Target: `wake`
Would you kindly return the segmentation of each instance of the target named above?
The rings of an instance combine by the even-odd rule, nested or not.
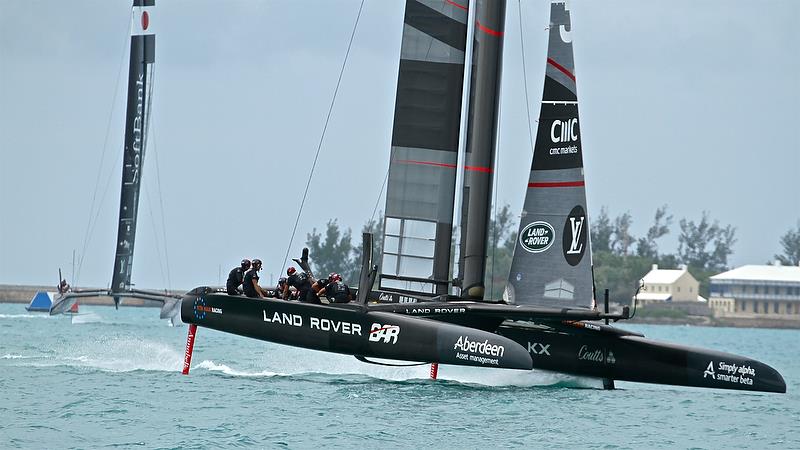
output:
[[[41,352],[36,354],[6,354],[0,358],[19,365],[38,367],[53,367],[62,366],[78,368],[86,368],[115,373],[141,371],[178,372],[182,366],[183,353],[168,345],[160,342],[139,339],[132,337],[116,337],[88,341],[64,343],[46,353]]]
[[[36,314],[0,314],[0,319],[56,319],[59,317],[54,316],[50,316],[47,312]]]
[[[92,323],[106,323],[105,319],[97,313],[93,312],[89,312],[87,313],[80,313],[76,314],[71,317],[71,323],[74,325]]]
[[[437,383],[429,378],[430,364],[408,367],[395,367],[366,364],[350,356],[284,346],[276,344],[266,344],[260,358],[251,356],[241,363],[250,367],[245,369],[238,367],[239,363],[222,362],[213,360],[205,360],[191,367],[190,377],[197,369],[201,369],[212,375],[224,375],[229,377],[264,378],[294,378],[314,382],[335,384],[346,383],[373,383],[377,382],[400,383]],[[521,387],[557,387],[596,388],[600,386],[599,381],[550,372],[466,367],[461,366],[439,365],[439,382],[445,385],[471,386],[478,388]]]
[[[439,365],[439,381],[429,380],[430,365],[399,367],[372,365],[357,360],[352,356],[322,352],[268,343],[258,344],[245,348],[241,347],[242,340],[229,341],[216,342],[223,345],[196,347],[195,352],[200,362],[193,364],[189,376],[260,379],[282,379],[291,378],[314,383],[331,384],[358,384],[391,383],[451,386],[463,386],[482,389],[489,388],[530,388],[547,387],[598,388],[599,381],[543,371],[530,371]],[[170,339],[170,343],[128,333],[121,335],[84,337],[80,339],[59,342],[54,346],[31,351],[10,352],[0,356],[0,364],[46,367],[60,366],[114,373],[124,373],[140,371],[155,372],[170,372],[179,377],[183,365],[184,349]],[[105,322],[98,314],[76,315],[72,320],[80,319],[84,323]]]

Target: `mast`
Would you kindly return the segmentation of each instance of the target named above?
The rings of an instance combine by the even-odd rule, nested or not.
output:
[[[460,275],[463,271],[463,254],[465,233],[462,227],[467,221],[463,215],[466,211],[465,202],[465,175],[463,168],[456,171],[456,184],[455,199],[453,211],[453,218],[454,230],[452,238],[454,244],[453,265],[452,272],[455,278],[453,284],[458,290],[450,293],[460,296],[461,292]],[[471,74],[475,25],[476,0],[469,0],[469,13],[467,23],[467,42],[464,65],[464,79],[462,97],[462,104],[469,104],[471,88]],[[460,122],[457,167],[462,168],[466,165],[467,130],[469,119],[469,113],[468,108],[462,108]]]
[[[152,20],[156,0],[133,0],[127,106],[118,229],[114,269],[112,277],[111,294],[125,293],[131,289],[131,276],[140,190],[150,109],[150,96],[155,48],[155,35]],[[114,296],[115,305],[119,306],[120,296]]]
[[[465,168],[465,184],[464,195],[466,207],[463,245],[462,297],[477,300],[483,299],[485,288],[484,284],[487,250],[487,232],[490,214],[494,160],[498,129],[498,115],[506,0],[478,0],[473,47],[471,94],[469,108],[469,122],[467,134],[467,162]]]

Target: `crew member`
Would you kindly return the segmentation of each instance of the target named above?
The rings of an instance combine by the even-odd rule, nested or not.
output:
[[[352,297],[350,289],[342,280],[341,276],[338,274],[332,274],[333,278],[328,284],[325,290],[326,291],[326,295],[330,303],[348,303]]]
[[[265,294],[262,288],[258,284],[258,278],[259,280],[258,272],[262,267],[262,263],[260,259],[254,259],[252,262],[252,267],[244,275],[242,285],[244,293],[247,297],[256,298],[264,298]]]
[[[235,268],[230,271],[226,284],[226,287],[228,295],[241,295],[243,290],[239,287],[242,285],[245,273],[251,266],[251,261],[247,259],[243,259],[240,266]]]
[[[312,285],[312,292],[308,294],[314,298],[314,303],[322,303],[319,299],[320,297],[325,295],[325,289],[331,279],[330,274],[328,278],[319,279],[315,281]]]
[[[318,280],[312,287],[317,286],[321,286],[321,289],[318,289],[316,292],[318,296],[324,296],[328,297],[328,287],[330,287],[330,283],[334,281],[337,277],[340,279],[342,278],[336,273],[330,273],[326,279],[322,280]]]
[[[70,286],[65,279],[62,279],[59,284],[58,289],[59,294],[63,294],[68,292],[70,290]]]
[[[290,287],[295,287],[298,291],[298,298],[301,302],[314,303],[321,303],[319,299],[313,294],[312,283],[308,275],[304,272],[297,272],[294,267],[290,267],[286,270],[288,275],[286,285],[284,289],[284,299],[288,295]]]
[[[280,277],[278,281],[277,285],[274,290],[274,297],[279,299],[284,298],[283,295],[284,288],[287,280],[286,277]]]

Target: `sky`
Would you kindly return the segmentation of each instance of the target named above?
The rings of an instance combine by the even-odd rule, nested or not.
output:
[[[699,220],[703,212],[738,231],[731,265],[766,263],[780,250],[778,238],[800,221],[800,111],[800,2],[727,0],[617,1],[573,0],[571,10],[589,215],[607,207],[612,217],[630,211],[635,236],[645,233],[657,208],[666,204],[676,220],[671,233],[659,242],[661,252],[676,252],[679,218]],[[245,256],[264,260],[263,284],[279,274],[361,2],[356,0],[213,1],[159,0],[151,21],[156,30],[156,58],[150,138],[145,160],[133,274],[138,289],[184,289],[223,282],[227,272]],[[56,284],[58,267],[74,285],[104,287],[110,283],[117,227],[131,2],[102,0],[69,2],[0,0],[0,284]],[[379,196],[388,163],[404,3],[399,1],[365,0],[290,255],[299,255],[307,233],[333,219],[359,236],[361,227],[385,201]],[[537,116],[544,75],[549,1],[508,1],[499,134],[497,202],[520,211],[532,155],[526,103]]]

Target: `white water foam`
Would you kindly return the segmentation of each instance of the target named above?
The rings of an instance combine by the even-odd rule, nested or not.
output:
[[[131,338],[118,338],[100,344],[100,348],[90,348],[80,350],[83,354],[77,356],[77,360],[89,367],[116,372],[126,372],[138,370],[165,371],[178,371],[182,366],[183,353],[163,343]]]
[[[206,369],[212,372],[221,372],[227,375],[239,377],[265,377],[284,376],[288,374],[267,371],[249,372],[236,370],[224,364],[217,364],[213,361],[209,360],[204,360],[192,368],[195,369]]]
[[[0,359],[16,360],[17,359],[30,359],[41,358],[41,356],[22,355],[14,354],[6,354],[0,357]]]
[[[394,381],[428,380],[430,376],[430,364],[406,367],[384,366],[364,363],[351,356],[336,354],[272,344],[267,344],[260,362],[256,361],[256,367],[263,367],[265,373],[292,375],[322,374],[331,375],[360,375],[381,380]],[[519,387],[548,386],[566,383],[583,387],[598,387],[593,380],[544,371],[529,371],[445,365],[439,365],[438,379],[466,384],[497,387],[510,386]],[[232,372],[228,375],[237,375],[237,371],[221,364]]]
[[[44,312],[39,314],[0,314],[0,319],[45,319],[58,318],[55,316],[51,316],[47,313]]]
[[[72,324],[101,323],[102,323],[106,320],[98,314],[94,312],[89,312],[87,313],[80,313],[72,316],[71,321]]]
[[[94,368],[102,371],[115,372],[128,372],[140,370],[151,371],[179,371],[182,367],[183,353],[164,343],[146,340],[134,337],[118,337],[116,338],[105,338],[75,343],[66,343],[55,351],[54,355],[35,357],[42,360],[29,365],[42,367],[61,366]]]

